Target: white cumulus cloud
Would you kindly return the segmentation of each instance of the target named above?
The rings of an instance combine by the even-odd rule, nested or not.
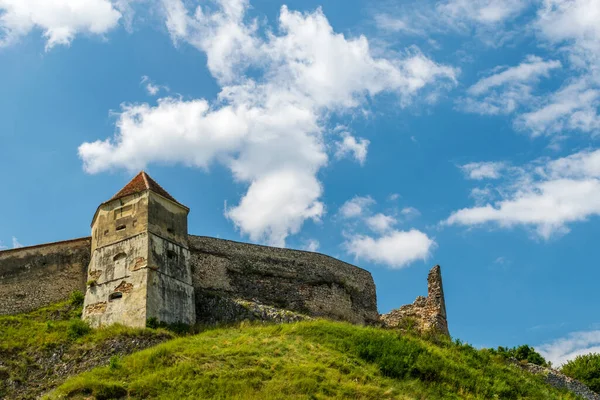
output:
[[[108,0],[0,0],[0,46],[11,44],[35,29],[40,29],[45,37],[47,50],[57,45],[69,45],[78,34],[88,34],[101,35],[116,27],[122,15],[116,6]]]
[[[501,170],[505,167],[505,164],[501,162],[472,162],[464,165],[460,167],[464,174],[470,179],[478,180],[487,179],[496,179],[500,178],[501,174]]]
[[[362,217],[368,210],[368,206],[375,204],[375,201],[369,196],[355,196],[355,197],[347,201],[340,207],[339,214],[344,218],[349,218]]]
[[[541,237],[547,239],[554,235],[568,232],[570,223],[586,220],[590,217],[600,215],[600,150],[583,151],[555,160],[545,160],[541,166],[539,161],[523,167],[519,175],[499,184],[496,190],[503,197],[492,204],[479,204],[474,207],[461,209],[452,213],[444,223],[450,225],[480,225],[486,223],[495,223],[502,227],[512,227],[517,225],[534,227]]]
[[[320,245],[319,241],[315,239],[310,239],[306,241],[303,247],[303,250],[314,252],[315,252],[319,249]]]
[[[352,155],[357,162],[362,165],[365,163],[367,155],[367,151],[370,141],[362,138],[358,138],[358,139],[346,132],[344,132],[340,135],[342,140],[335,143],[336,150],[334,155],[338,158],[342,158],[348,155]]]
[[[366,218],[365,222],[370,229],[377,233],[384,233],[390,230],[397,222],[396,218],[382,213],[378,213],[374,215]]]
[[[426,260],[436,245],[435,241],[422,232],[414,229],[407,231],[402,231],[394,230],[378,237],[373,237],[365,235],[352,235],[345,243],[346,250],[358,259],[364,259],[376,263],[383,264],[392,268],[402,268],[418,260]]]
[[[168,97],[160,98],[156,104],[125,104],[118,115],[115,137],[82,144],[78,150],[86,171],[92,173],[118,168],[136,170],[154,162],[207,168],[216,161],[228,167],[236,180],[247,184],[248,190],[237,205],[227,210],[226,214],[242,232],[253,239],[279,246],[284,246],[286,237],[299,231],[306,220],[319,220],[326,210],[319,199],[324,189],[316,177],[319,170],[329,162],[331,146],[327,144],[328,115],[344,116],[364,107],[367,98],[386,92],[397,96],[401,105],[407,105],[424,90],[433,91],[455,85],[458,70],[436,63],[412,46],[401,54],[395,53],[385,57],[374,57],[366,37],[347,37],[334,31],[321,9],[308,13],[294,12],[283,6],[280,11],[277,30],[264,29],[257,20],[248,20],[246,13],[250,3],[244,0],[216,1],[212,7],[199,6],[190,12],[181,0],[163,0],[166,23],[173,40],[188,43],[206,53],[208,69],[222,86],[217,101]],[[368,141],[350,137],[336,149],[364,163]]]
[[[571,333],[565,337],[537,346],[536,349],[546,359],[552,362],[554,368],[558,367],[567,362],[576,358],[577,356],[592,353],[600,353],[600,330],[595,330],[591,331],[583,331]]]

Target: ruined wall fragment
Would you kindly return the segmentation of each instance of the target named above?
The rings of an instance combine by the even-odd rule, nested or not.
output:
[[[404,305],[397,309],[391,311],[390,313],[381,315],[381,321],[384,326],[392,328],[413,328],[421,332],[435,332],[450,336],[447,323],[447,318],[440,265],[436,265],[430,271],[428,275],[428,297],[419,296],[412,304]]]

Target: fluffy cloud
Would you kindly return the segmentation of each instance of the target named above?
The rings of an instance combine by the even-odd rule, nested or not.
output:
[[[549,239],[553,234],[569,232],[568,223],[585,220],[591,216],[600,215],[600,150],[578,152],[567,157],[546,161],[541,166],[538,161],[519,169],[521,173],[515,178],[511,178],[496,189],[502,195],[502,199],[492,204],[479,205],[475,207],[462,209],[452,213],[444,223],[450,225],[477,225],[493,222],[504,228],[519,225],[534,227],[541,238]]]
[[[43,31],[43,35],[46,39],[46,50],[56,45],[69,45],[77,34],[91,34],[102,35],[117,26],[121,14],[115,5],[108,0],[0,0],[0,46],[13,43],[21,37],[26,35],[36,28]]]
[[[600,130],[600,26],[597,22],[600,17],[600,4],[595,0],[545,0],[539,10],[534,25],[540,38],[567,55],[574,71],[580,74],[567,80],[560,89],[546,97],[538,99],[539,106],[522,115],[517,122],[517,127],[531,131],[535,135],[563,133],[567,131],[581,131],[597,134]]]
[[[354,235],[349,238],[345,244],[346,250],[358,259],[364,259],[376,263],[384,264],[393,268],[402,268],[415,261],[420,260],[426,260],[436,245],[435,241],[428,237],[425,233],[413,229],[409,231],[401,231],[395,230],[376,238],[364,235]]]
[[[380,233],[384,233],[390,230],[397,222],[397,221],[394,217],[380,213],[378,213],[365,219],[365,222],[369,228],[375,232]]]
[[[399,217],[382,213],[372,213],[370,208],[377,203],[370,196],[364,197],[357,196],[343,204],[338,213],[342,217],[346,219],[353,219],[352,223],[347,223],[346,226],[344,247],[347,253],[353,255],[357,260],[362,259],[394,268],[401,268],[421,259],[425,260],[436,246],[435,241],[419,230],[413,229],[406,231],[401,231],[393,228],[398,223],[420,215],[419,211],[412,207],[405,207],[398,213],[396,209],[393,214],[399,214]],[[366,227],[376,235],[371,235],[360,233]]]
[[[576,358],[577,356],[592,353],[600,353],[600,330],[584,331],[571,333],[566,337],[555,340],[551,342],[536,346],[536,350],[540,352],[544,358],[552,362],[553,366],[557,367],[572,359]]]
[[[147,92],[150,96],[156,96],[162,90],[169,91],[169,88],[166,86],[156,85],[158,84],[153,83],[151,79],[147,76],[142,76],[141,81],[140,83],[145,86],[145,88]]]
[[[600,15],[600,3],[595,0],[544,0],[543,4],[538,11],[536,26],[542,36],[555,43],[569,42],[569,51],[576,62],[588,62],[593,58],[595,63],[599,57],[597,52],[600,48],[600,26],[598,22]]]
[[[413,207],[404,207],[400,212],[400,213],[405,219],[409,219],[417,217],[421,215],[420,211],[417,209]]]
[[[336,150],[335,153],[336,158],[342,158],[348,155],[352,155],[356,161],[363,165],[366,160],[367,154],[367,149],[370,142],[369,140],[361,138],[357,139],[353,136],[346,132],[341,133],[341,141],[335,143]]]
[[[600,116],[597,111],[600,106],[600,87],[590,81],[590,77],[582,77],[568,84],[545,99],[541,107],[521,115],[517,121],[517,127],[531,131],[534,136],[538,136],[544,134],[561,133],[567,130],[580,130],[584,132],[598,132],[600,128]]]
[[[367,210],[370,205],[375,204],[375,201],[369,196],[365,196],[363,197],[359,196],[355,196],[355,197],[347,201],[340,207],[339,214],[344,218],[351,218],[362,217]]]
[[[469,179],[479,180],[486,179],[496,179],[500,178],[500,174],[501,170],[505,167],[505,164],[501,162],[475,162],[466,164],[460,167],[465,174]]]
[[[314,252],[315,252],[319,249],[320,245],[319,241],[315,239],[308,239],[303,247],[303,250]]]
[[[539,81],[540,77],[548,77],[551,70],[562,67],[561,62],[554,60],[545,61],[539,57],[529,55],[521,64],[514,67],[503,68],[501,72],[497,72],[480,80],[467,90],[468,97],[459,101],[461,108],[468,112],[491,115],[512,113],[519,107],[528,103],[532,98],[533,85]],[[498,71],[498,67],[493,70]]]
[[[223,163],[231,170],[235,179],[248,185],[248,190],[237,205],[225,213],[244,234],[255,240],[283,247],[287,235],[297,233],[306,219],[317,220],[326,212],[319,199],[323,190],[316,176],[319,170],[328,163],[330,148],[340,156],[350,154],[360,163],[365,161],[368,141],[347,136],[337,146],[327,144],[328,116],[352,114],[363,107],[367,98],[386,92],[396,95],[402,105],[408,105],[423,90],[435,91],[455,84],[457,71],[451,67],[435,63],[415,48],[384,58],[374,57],[365,36],[349,38],[335,32],[320,9],[310,13],[300,13],[281,8],[277,33],[267,30],[263,33],[257,20],[247,21],[246,12],[250,4],[245,0],[217,1],[213,10],[199,6],[191,13],[180,0],[163,0],[167,27],[174,41],[189,43],[207,54],[207,66],[222,88],[217,101],[164,97],[155,104],[125,104],[118,117],[116,134],[113,138],[80,145],[79,152],[87,172],[94,173],[116,168],[139,169],[152,162],[178,163],[207,169],[213,162]]]

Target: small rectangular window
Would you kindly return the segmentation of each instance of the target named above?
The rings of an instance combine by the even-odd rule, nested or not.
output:
[[[125,229],[126,227],[126,225],[120,225],[116,227],[116,231],[120,231]]]

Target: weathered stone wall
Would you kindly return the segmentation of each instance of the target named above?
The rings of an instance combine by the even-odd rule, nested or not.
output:
[[[91,238],[84,238],[17,249],[0,251],[0,315],[21,313],[30,311],[67,298],[72,291],[77,290],[85,291],[85,286],[90,254]]]
[[[193,284],[195,288],[197,317],[198,322],[216,320],[221,310],[217,307],[206,307],[205,304],[224,304],[234,300],[246,300],[311,316],[348,321],[355,323],[374,323],[378,321],[375,287],[371,274],[367,271],[322,254],[241,243],[213,238],[189,235]]]
[[[375,287],[371,274],[367,271],[322,254],[241,243],[213,238],[189,235],[189,253],[198,322],[234,321],[237,317],[245,319],[246,311],[235,316],[240,304],[259,304],[261,309],[282,309],[309,316],[322,317],[359,323],[377,323],[379,315],[377,311]],[[76,289],[84,291],[86,281],[96,279],[99,284],[104,278],[100,276],[88,276],[87,269],[90,258],[90,238],[0,252],[0,315],[28,311],[68,297],[70,292]],[[147,263],[131,251],[123,260],[125,267],[135,269]],[[105,256],[115,258],[120,251],[116,248]],[[121,280],[113,280],[113,288],[121,284]],[[257,311],[253,308],[252,314],[258,319]],[[188,256],[177,253],[178,257]],[[151,258],[159,256],[152,253]]]
[[[384,326],[395,328],[406,328],[411,327],[423,332],[437,332],[449,336],[445,303],[440,266],[436,265],[430,271],[428,277],[428,297],[419,296],[413,304],[405,305],[388,313],[381,316],[381,320]]]

